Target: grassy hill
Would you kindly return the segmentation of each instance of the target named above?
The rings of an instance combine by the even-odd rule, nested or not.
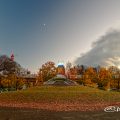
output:
[[[60,87],[44,86],[40,86],[42,87],[36,87],[30,88],[27,90],[18,91],[12,92],[1,93],[0,96],[0,102],[2,106],[2,104],[6,104],[6,105],[11,103],[17,106],[19,103],[18,108],[21,103],[21,107],[25,105],[29,107],[29,105],[31,105],[36,108],[39,106],[38,108],[45,104],[47,104],[50,108],[50,105],[52,105],[56,107],[58,104],[58,106],[62,104],[61,108],[70,108],[70,106],[80,108],[79,104],[80,105],[85,106],[97,106],[98,109],[98,105],[99,106],[111,104],[119,104],[120,102],[120,93],[118,92],[113,92],[105,91],[97,89],[84,86]],[[45,107],[47,106],[42,106]]]

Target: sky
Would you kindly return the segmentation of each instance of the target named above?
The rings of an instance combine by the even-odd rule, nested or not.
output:
[[[56,64],[60,62],[66,63],[68,61],[72,62],[77,59],[78,64],[80,57],[83,53],[87,54],[92,49],[93,49],[91,45],[102,36],[106,35],[106,32],[114,28],[119,28],[120,24],[120,0],[0,0],[0,54],[7,54],[9,57],[12,51],[15,55],[15,60],[25,68],[26,68],[33,72],[37,72],[41,65],[48,61],[54,61]]]

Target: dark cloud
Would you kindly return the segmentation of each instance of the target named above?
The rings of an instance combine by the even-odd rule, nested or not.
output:
[[[75,64],[81,64],[91,66],[101,65],[102,66],[109,66],[113,65],[118,66],[120,65],[120,30],[113,30],[108,32],[103,36],[101,37],[96,41],[92,44],[92,49],[86,53],[82,55],[75,60]]]

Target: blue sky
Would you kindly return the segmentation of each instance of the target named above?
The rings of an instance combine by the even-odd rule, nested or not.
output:
[[[36,72],[41,65],[49,60],[54,61],[57,65],[58,61],[62,61],[65,63],[68,61],[72,61],[81,55],[80,54],[90,50],[92,42],[94,41],[102,35],[109,29],[114,26],[119,25],[120,17],[120,0],[0,0],[0,54],[5,54],[10,55],[11,51],[13,51],[15,55],[15,60],[19,63],[24,67],[27,68],[33,72]]]

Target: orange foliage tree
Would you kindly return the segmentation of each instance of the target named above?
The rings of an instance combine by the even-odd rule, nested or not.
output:
[[[90,86],[94,86],[97,82],[97,74],[94,68],[90,67],[86,69],[83,75],[83,81],[84,85]]]
[[[98,87],[105,89],[109,89],[110,87],[110,82],[112,78],[111,72],[105,68],[100,68],[100,69],[98,73]]]
[[[49,61],[44,64],[42,66],[39,70],[37,79],[38,81],[39,83],[39,81],[43,82],[48,80],[54,77],[55,75],[56,77],[57,72],[57,68],[55,67],[55,63],[51,61]]]
[[[111,71],[112,78],[110,84],[111,88],[120,89],[120,71],[116,66],[113,66],[109,67],[109,69],[110,73]]]

